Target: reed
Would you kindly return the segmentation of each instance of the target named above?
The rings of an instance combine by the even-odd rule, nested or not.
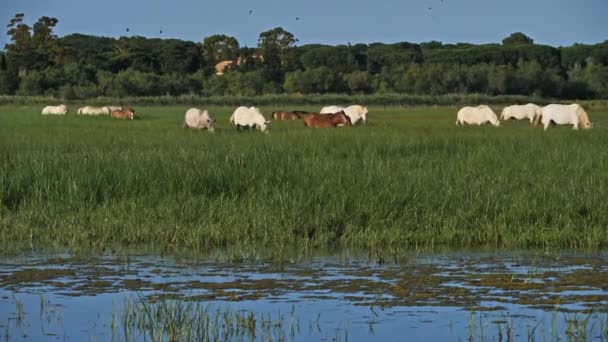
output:
[[[608,246],[608,173],[608,110],[594,109],[589,112],[596,127],[588,132],[559,127],[545,132],[523,123],[506,123],[499,127],[458,127],[454,125],[456,107],[370,107],[368,125],[341,129],[305,129],[300,121],[272,123],[270,134],[238,133],[227,123],[233,107],[208,107],[219,123],[215,135],[180,128],[187,106],[135,107],[140,120],[117,121],[104,117],[41,117],[38,106],[0,106],[0,250],[7,252],[28,249],[54,248],[83,251],[150,246],[163,251],[193,251],[205,253],[224,248],[257,248],[280,256],[297,246],[310,249],[345,247],[398,254],[405,249],[458,248],[488,246],[495,248],[604,248]],[[260,107],[265,114],[286,107],[275,105]],[[318,110],[318,106],[302,106],[297,109]]]

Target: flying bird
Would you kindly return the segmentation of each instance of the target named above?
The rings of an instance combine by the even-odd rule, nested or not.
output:
[[[126,28],[126,32],[129,32],[131,30],[128,28]]]
[[[252,15],[253,11],[254,10],[250,10],[249,13],[249,15]]]
[[[300,20],[300,18],[298,17],[296,17],[296,20]]]
[[[160,30],[160,34],[163,34],[163,32],[164,31]]]

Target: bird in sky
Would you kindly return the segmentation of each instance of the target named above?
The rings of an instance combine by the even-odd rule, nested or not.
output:
[[[126,28],[126,32],[129,32],[131,30],[128,28]]]
[[[160,30],[160,34],[163,34],[163,32],[164,31]]]
[[[296,17],[296,20],[300,20],[300,18],[298,17]]]
[[[252,15],[253,11],[254,10],[250,10],[249,13],[249,15]]]

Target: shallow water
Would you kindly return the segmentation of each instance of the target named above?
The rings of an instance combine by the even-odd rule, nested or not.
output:
[[[128,336],[121,329],[128,303],[203,303],[211,313],[220,310],[254,313],[258,325],[267,317],[273,328],[265,336],[262,327],[256,327],[256,334],[244,337],[255,340],[347,340],[351,341],[380,340],[384,341],[413,340],[443,341],[448,340],[508,340],[507,335],[517,339],[554,340],[560,338],[608,341],[608,254],[542,254],[513,252],[496,254],[482,253],[458,253],[417,255],[400,264],[386,264],[346,255],[313,257],[305,261],[279,265],[262,262],[232,263],[212,260],[136,255],[125,257],[107,256],[79,259],[67,255],[27,256],[0,260],[0,332],[7,340],[105,340],[144,339],[145,329]],[[226,336],[243,340],[243,336]]]

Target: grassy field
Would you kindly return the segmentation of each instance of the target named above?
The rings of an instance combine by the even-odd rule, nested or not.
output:
[[[215,135],[181,129],[185,106],[135,107],[139,120],[117,121],[104,117],[76,117],[74,104],[66,117],[41,117],[40,106],[0,105],[0,250],[5,251],[52,248],[82,251],[149,246],[158,250],[208,252],[217,248],[257,248],[280,254],[291,248],[358,248],[380,252],[447,247],[550,248],[604,248],[608,246],[608,110],[594,109],[588,112],[596,127],[590,131],[576,131],[563,127],[544,132],[521,122],[504,124],[500,127],[455,127],[456,107],[370,107],[369,125],[345,129],[309,130],[300,122],[273,122],[270,134],[238,133],[227,124],[233,107],[209,107],[219,121]],[[261,107],[268,118],[270,111],[285,108]],[[286,109],[320,109],[316,107],[290,106]]]

